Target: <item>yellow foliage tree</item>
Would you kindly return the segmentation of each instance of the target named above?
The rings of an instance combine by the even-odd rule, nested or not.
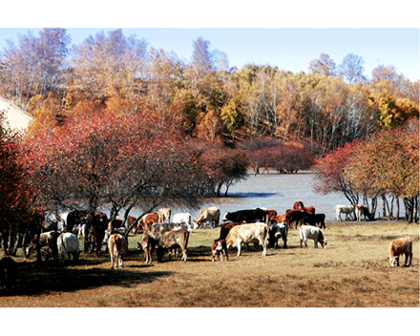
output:
[[[64,120],[65,116],[63,111],[60,106],[60,102],[51,92],[46,96],[46,99],[44,95],[37,95],[31,98],[29,102],[28,108],[28,112],[32,114],[34,118],[30,123],[27,132],[29,136],[30,136],[39,132],[46,134],[54,132],[57,126],[61,124]]]

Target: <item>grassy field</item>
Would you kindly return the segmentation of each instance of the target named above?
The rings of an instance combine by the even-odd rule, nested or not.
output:
[[[0,290],[0,307],[7,307],[414,307],[419,308],[419,225],[402,222],[377,221],[359,224],[352,222],[339,223],[327,222],[327,228],[323,230],[328,242],[327,248],[314,248],[313,241],[308,241],[308,248],[300,248],[298,230],[289,230],[288,249],[269,248],[267,256],[263,258],[261,249],[257,251],[252,247],[236,258],[236,250],[231,250],[228,262],[211,262],[210,244],[219,234],[219,228],[195,230],[190,236],[187,263],[182,263],[179,257],[167,262],[166,255],[161,263],[154,261],[150,266],[144,263],[142,254],[135,249],[141,235],[129,236],[129,254],[126,258],[124,269],[110,269],[109,257],[103,252],[99,257],[94,254],[81,254],[79,263],[70,262],[65,268],[49,262],[37,267],[34,257],[25,262],[20,253],[16,259],[19,267],[17,287],[8,292]],[[411,267],[390,267],[387,260],[389,244],[393,239],[408,235],[413,241],[413,261]]]

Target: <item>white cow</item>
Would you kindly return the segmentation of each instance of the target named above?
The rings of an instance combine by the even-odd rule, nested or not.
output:
[[[268,229],[266,224],[259,222],[260,223],[244,224],[235,226],[231,228],[226,238],[227,249],[232,246],[237,247],[238,251],[237,256],[240,256],[242,243],[255,243],[259,242],[263,248],[263,256],[266,256],[267,250],[267,243]]]
[[[324,237],[322,230],[320,228],[309,225],[302,225],[299,227],[300,241],[300,246],[302,249],[302,242],[304,242],[305,246],[308,247],[307,244],[307,239],[313,239],[315,248],[319,247],[318,246],[318,241],[324,249],[327,245],[327,241]]]
[[[348,218],[349,214],[353,213],[355,208],[354,205],[336,205],[336,218],[337,222],[338,220],[342,221],[341,214],[342,213],[346,214],[346,221]]]
[[[196,229],[201,225],[207,222],[210,222],[211,227],[214,228],[218,226],[219,225],[220,215],[220,210],[219,208],[214,206],[215,207],[210,207],[203,209],[200,213],[198,217],[194,222],[193,224],[193,228]]]
[[[177,224],[187,224],[191,225],[191,221],[192,215],[189,213],[178,213],[173,215],[172,223]]]
[[[61,255],[62,261],[63,266],[65,262],[66,255],[69,254],[69,261],[70,259],[70,254],[74,255],[73,256],[74,261],[77,261],[81,252],[79,249],[79,243],[77,237],[72,233],[66,232],[68,233],[61,233],[57,240],[57,245],[58,251]]]

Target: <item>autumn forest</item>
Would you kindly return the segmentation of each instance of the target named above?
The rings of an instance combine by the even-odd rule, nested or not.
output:
[[[363,57],[349,53],[338,65],[326,53],[308,63],[308,72],[294,73],[267,65],[248,64],[240,69],[228,66],[228,55],[210,50],[210,42],[200,37],[193,41],[193,53],[189,62],[182,61],[175,53],[154,48],[135,36],[124,36],[120,29],[87,37],[80,45],[74,45],[64,29],[41,29],[37,36],[28,33],[15,42],[10,41],[0,55],[0,95],[34,116],[27,130],[21,133],[2,127],[0,139],[0,194],[1,228],[16,224],[16,215],[21,216],[19,223],[26,223],[39,212],[78,209],[82,200],[92,212],[105,203],[111,205],[113,219],[122,209],[128,213],[135,205],[147,212],[163,205],[179,205],[198,206],[201,198],[218,196],[232,184],[246,177],[247,171],[262,173],[268,169],[283,173],[295,173],[300,170],[313,169],[319,173],[318,185],[314,188],[319,192],[342,191],[352,204],[364,203],[374,208],[378,198],[391,199],[387,211],[393,217],[392,203],[402,198],[407,221],[417,220],[419,188],[418,154],[419,80],[413,83],[391,65],[375,67],[368,79],[364,73]]]

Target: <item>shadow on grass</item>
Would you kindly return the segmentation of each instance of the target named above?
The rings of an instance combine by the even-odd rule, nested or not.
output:
[[[26,295],[30,296],[34,295],[47,294],[51,292],[70,292],[85,289],[89,289],[112,285],[128,288],[139,284],[152,282],[161,277],[171,275],[173,272],[148,272],[150,266],[136,266],[139,268],[144,268],[146,272],[140,272],[137,270],[130,270],[131,267],[113,270],[107,267],[107,269],[97,267],[86,269],[72,268],[71,263],[65,267],[56,266],[48,263],[38,266],[34,263],[20,263],[18,266],[18,274],[16,286],[10,290],[6,291],[0,290],[0,296],[17,296]],[[89,261],[91,265],[96,263]]]

